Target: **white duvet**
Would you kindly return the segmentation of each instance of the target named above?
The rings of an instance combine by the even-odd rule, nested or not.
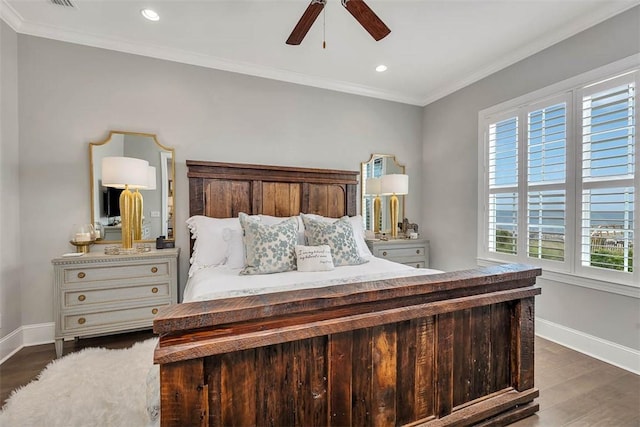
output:
[[[199,270],[188,280],[183,297],[183,302],[189,302],[284,291],[298,289],[317,288],[341,284],[384,279],[441,273],[441,271],[429,269],[420,269],[369,256],[369,262],[360,265],[336,267],[333,271],[311,272],[303,272],[293,271],[281,273],[260,275],[239,275],[240,269],[236,269],[225,266],[210,267]]]

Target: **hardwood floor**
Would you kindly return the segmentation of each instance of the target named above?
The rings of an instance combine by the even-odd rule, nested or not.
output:
[[[513,424],[514,427],[558,427],[562,426],[579,427],[640,427],[640,376],[631,373],[543,339],[536,338],[536,363],[535,382],[540,391],[539,403],[541,408],[537,414]],[[24,348],[0,366],[0,399],[3,405],[12,390],[29,382],[55,357],[54,344],[49,344]],[[65,342],[64,354],[90,347],[124,348],[153,336],[151,331],[139,332]]]

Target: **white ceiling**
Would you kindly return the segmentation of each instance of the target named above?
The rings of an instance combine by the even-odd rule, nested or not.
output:
[[[322,50],[323,30],[323,15],[318,18],[300,46],[289,46],[284,42],[311,0],[71,0],[75,8],[53,5],[50,0],[0,0],[0,16],[18,33],[27,34],[165,59],[423,106],[635,5],[640,4],[638,0],[367,0],[368,4],[393,32],[377,43],[341,5],[339,0],[327,0],[325,26],[327,48]],[[146,21],[139,12],[146,7],[156,10],[162,18],[157,22]],[[374,69],[379,64],[388,65],[388,71],[378,74]]]

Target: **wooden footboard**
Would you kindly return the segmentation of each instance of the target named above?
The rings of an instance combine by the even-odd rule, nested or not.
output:
[[[180,304],[163,309],[154,322],[154,331],[161,335],[154,359],[160,366],[162,426],[279,426],[504,425],[536,412],[538,391],[534,387],[534,297],[541,293],[534,283],[541,270],[517,264],[441,274],[386,280],[195,303]]]

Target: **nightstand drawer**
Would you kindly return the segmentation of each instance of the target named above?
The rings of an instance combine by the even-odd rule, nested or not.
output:
[[[393,240],[367,240],[366,242],[373,255],[380,258],[410,266],[418,268],[429,268],[429,241],[424,239],[397,239]]]
[[[149,326],[160,308],[168,304],[158,304],[149,306],[126,309],[99,312],[68,315],[63,316],[63,327],[65,331],[75,331],[80,334],[82,329],[89,329],[98,328],[106,326],[112,327],[119,324],[125,324],[143,321],[149,321]]]
[[[426,268],[425,262],[423,261],[419,261],[415,262],[403,262],[404,265],[410,266],[416,268]]]
[[[419,247],[414,247],[392,248],[388,247],[376,248],[376,252],[374,255],[381,258],[396,259],[402,258],[417,257],[421,258],[424,257],[425,248],[421,246]]]
[[[159,261],[154,263],[111,266],[99,267],[90,267],[86,266],[75,268],[66,268],[64,271],[64,284],[85,283],[95,281],[101,281],[142,278],[149,277],[168,277],[170,271],[168,262]]]
[[[161,297],[170,298],[170,285],[167,281],[166,283],[158,283],[139,286],[118,287],[110,288],[100,288],[79,290],[67,291],[63,292],[63,303],[65,308],[70,307],[89,306],[93,304],[98,304],[119,302]]]

